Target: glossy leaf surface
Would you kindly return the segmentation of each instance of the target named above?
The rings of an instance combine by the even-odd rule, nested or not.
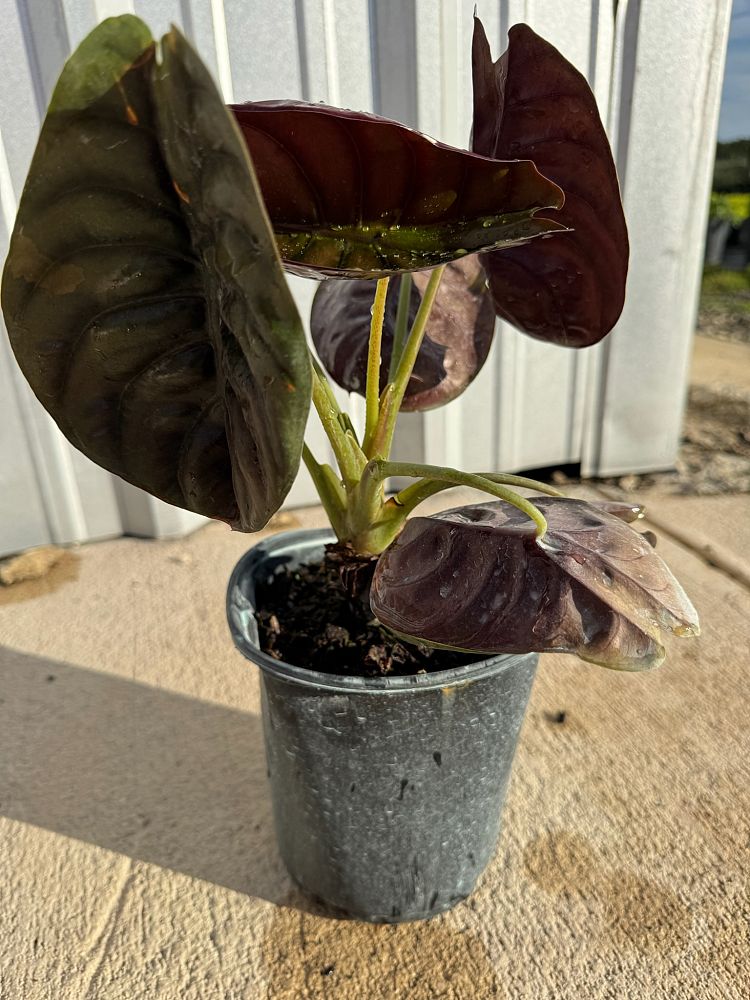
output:
[[[681,587],[647,540],[621,519],[629,516],[623,505],[593,504],[578,500],[545,497],[533,499],[548,521],[549,529],[541,543],[536,542],[533,525],[521,512],[500,501],[460,508],[427,518],[415,517],[408,521],[401,535],[379,558],[371,591],[372,610],[384,625],[417,641],[486,653],[564,650],[609,667],[634,670],[657,666],[665,656],[659,637],[664,630],[685,636],[699,633],[696,612]]]
[[[252,531],[262,526],[279,507],[297,472],[310,396],[310,366],[301,323],[287,287],[242,140],[204,65],[176,29],[163,39],[161,65],[157,66],[148,28],[132,16],[105,20],[82,44],[64,68],[46,117],[21,202],[3,280],[3,306],[14,352],[35,393],[72,443],[97,463],[163,500]]]
[[[380,277],[390,273],[429,268],[480,250],[515,245],[561,228],[560,222],[533,217],[539,209],[560,207],[563,199],[561,191],[529,162],[502,162],[443,145],[399,123],[372,115],[301,102],[276,101],[231,106],[248,145],[281,255],[288,269],[305,276]]]
[[[494,64],[481,22],[475,17],[472,57],[474,90],[473,150],[489,157],[532,159],[542,174],[557,182],[565,193],[565,207],[554,217],[573,230],[567,235],[483,256],[498,315],[533,337],[571,347],[588,346],[602,339],[617,321],[623,306],[628,260],[628,238],[613,159],[593,95],[585,78],[550,44],[522,23],[510,28],[508,49]]]
[[[401,409],[405,411],[425,410],[445,404],[462,393],[482,367],[490,349],[495,323],[495,315],[482,268],[476,255],[449,264],[443,275]],[[311,314],[311,332],[320,361],[336,382],[347,391],[365,394],[367,361],[371,314],[375,285],[372,281],[355,281],[343,282],[323,281],[316,291]],[[386,383],[392,352],[401,278],[395,277],[389,283],[381,349],[381,391]],[[409,325],[413,324],[430,272],[414,272],[410,302]]]

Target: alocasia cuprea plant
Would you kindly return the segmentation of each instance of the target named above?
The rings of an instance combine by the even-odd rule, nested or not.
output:
[[[662,660],[661,630],[693,635],[699,627],[690,601],[649,544],[627,524],[638,509],[585,503],[522,477],[390,462],[389,458],[398,412],[442,405],[464,391],[485,362],[498,314],[532,336],[571,348],[594,344],[610,331],[622,309],[629,250],[615,168],[587,81],[551,46],[523,24],[511,29],[508,51],[493,64],[481,23],[475,20],[473,152],[447,147],[395,122],[340,109],[285,101],[225,106],[204,65],[176,28],[157,44],[139,19],[126,15],[101,23],[70,58],[55,89],[23,193],[3,279],[3,307],[14,352],[34,391],[71,442],[100,465],[160,498],[247,531],[260,529],[281,505],[304,459],[342,548],[354,558],[377,557],[371,605],[382,623],[410,639],[485,653],[559,649],[621,669],[651,666]],[[424,499],[454,484],[478,487],[494,500],[429,518],[406,518]],[[311,355],[282,268],[321,279],[310,319],[320,365]],[[311,400],[332,445],[339,469],[318,463],[302,440]],[[367,416],[361,439],[333,396],[324,369],[344,388],[365,395]],[[390,476],[414,477],[415,483],[388,499],[383,486]],[[519,487],[553,495],[532,502]]]

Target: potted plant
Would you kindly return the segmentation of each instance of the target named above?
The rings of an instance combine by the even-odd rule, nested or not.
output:
[[[3,307],[15,356],[37,395],[71,442],[100,465],[160,498],[248,531],[260,530],[280,507],[304,459],[333,529],[264,540],[242,559],[229,583],[228,612],[234,642],[261,669],[264,722],[279,844],[291,874],[304,888],[352,915],[371,920],[412,920],[445,910],[470,892],[493,851],[514,748],[540,651],[561,649],[613,668],[643,669],[663,660],[660,633],[697,634],[697,618],[689,600],[645,537],[630,527],[640,508],[567,499],[548,486],[521,477],[391,462],[390,455],[398,412],[442,405],[466,389],[486,358],[498,314],[533,336],[571,348],[592,345],[610,331],[622,308],[629,248],[614,167],[593,97],[583,77],[553,48],[524,25],[512,29],[507,53],[494,64],[480,22],[475,26],[473,152],[446,147],[394,122],[325,106],[275,102],[225,107],[203,63],[175,28],[157,46],[143,22],[127,15],[100,23],[66,64],[50,104],[23,194],[3,279]],[[320,363],[311,355],[282,267],[325,280],[316,293],[310,324]],[[409,516],[425,499],[455,484],[480,488],[490,500],[430,517]],[[319,463],[302,441],[311,401],[331,443],[339,469]],[[325,370],[343,387],[366,396],[366,423],[361,437],[335,400]],[[384,487],[391,476],[415,480],[389,498]]]

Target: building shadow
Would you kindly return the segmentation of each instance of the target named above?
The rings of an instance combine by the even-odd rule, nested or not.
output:
[[[306,906],[291,885],[275,846],[260,717],[116,677],[0,647],[0,814],[272,902]]]

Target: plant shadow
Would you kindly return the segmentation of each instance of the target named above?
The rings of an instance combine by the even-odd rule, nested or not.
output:
[[[307,908],[306,901],[294,890],[276,849],[260,717],[141,684],[136,682],[0,647],[0,814],[272,902]]]

